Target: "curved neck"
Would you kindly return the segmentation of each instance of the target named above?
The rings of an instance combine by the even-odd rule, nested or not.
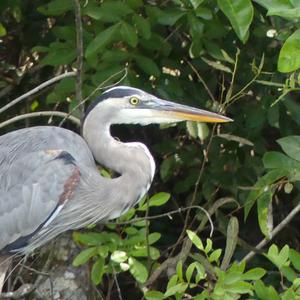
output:
[[[106,116],[105,112],[98,109],[95,113],[91,112],[84,123],[83,136],[90,148],[96,161],[100,164],[119,173],[120,175],[138,176],[138,181],[146,181],[151,184],[155,169],[154,160],[146,146],[140,143],[121,143],[113,138],[110,133],[110,121],[101,116]]]

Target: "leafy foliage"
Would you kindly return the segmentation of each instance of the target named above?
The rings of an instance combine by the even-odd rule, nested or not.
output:
[[[131,299],[139,299],[144,295],[146,299],[237,299],[242,298],[275,299],[296,299],[300,298],[298,221],[294,220],[274,237],[274,228],[299,204],[300,154],[300,108],[298,94],[300,88],[299,61],[299,30],[300,8],[297,0],[185,0],[179,1],[103,0],[80,1],[81,9],[83,48],[82,93],[87,105],[106,86],[117,82],[141,88],[162,97],[217,112],[222,111],[234,119],[232,123],[220,126],[193,123],[145,128],[113,128],[113,134],[124,140],[144,140],[156,158],[158,171],[150,192],[152,197],[146,199],[115,223],[109,223],[103,228],[98,225],[72,234],[80,251],[73,261],[74,266],[87,265],[92,282],[110,295],[111,281],[120,276],[120,290]],[[77,32],[74,19],[74,1],[70,0],[2,0],[0,4],[0,95],[2,106],[44,81],[65,71],[77,68]],[[61,110],[80,118],[79,101],[75,95],[76,78],[65,78],[58,83],[26,99],[25,105],[20,104],[2,113],[2,121],[24,113],[46,110]],[[275,240],[269,249],[260,249],[264,255],[255,254],[255,260],[245,263],[242,258],[249,252],[249,244],[254,245],[263,238]],[[28,126],[47,124],[58,125],[60,120],[51,118],[47,121],[27,119],[25,124],[14,123],[2,131]],[[213,236],[209,236],[207,217],[197,206],[202,205],[212,218],[215,228]],[[111,171],[102,169],[102,176],[111,176]],[[164,218],[145,219],[162,213]],[[70,122],[65,127],[78,131]],[[135,221],[135,215],[142,218]]]

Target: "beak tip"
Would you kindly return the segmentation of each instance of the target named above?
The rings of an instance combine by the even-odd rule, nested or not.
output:
[[[234,120],[228,117],[224,116],[223,117],[221,122],[226,123],[233,122]]]

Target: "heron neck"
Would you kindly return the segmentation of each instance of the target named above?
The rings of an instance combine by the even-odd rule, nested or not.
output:
[[[83,131],[83,135],[90,148],[95,159],[99,164],[116,172],[123,176],[127,175],[132,176],[146,176],[145,180],[149,181],[151,182],[154,174],[155,164],[152,156],[146,146],[140,143],[122,143],[113,138],[110,133],[110,125],[98,124],[97,128],[86,123]]]

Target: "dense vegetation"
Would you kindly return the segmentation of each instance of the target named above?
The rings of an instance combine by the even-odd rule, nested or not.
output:
[[[75,266],[86,264],[93,282],[104,295],[112,295],[110,299],[146,299],[150,300],[171,299],[300,299],[300,281],[299,222],[300,138],[300,105],[298,95],[300,80],[298,69],[300,65],[300,3],[296,0],[194,0],[153,1],[129,0],[80,1],[66,0],[0,0],[0,94],[2,106],[47,80],[68,71],[79,71],[77,77],[70,76],[31,95],[18,104],[1,112],[2,122],[24,114],[42,111],[64,111],[79,119],[81,115],[81,101],[90,102],[106,87],[116,83],[138,87],[164,98],[223,113],[233,118],[234,122],[219,126],[189,123],[165,127],[117,126],[112,132],[123,140],[142,140],[154,155],[158,168],[149,196],[140,205],[118,220],[104,227],[97,226],[72,234],[80,252],[73,262]],[[2,133],[26,126],[46,124],[61,125],[79,132],[77,125],[69,120],[61,124],[61,117],[28,118],[22,121],[1,123]],[[199,206],[205,208],[213,223],[213,231],[207,215]],[[102,169],[103,176],[112,176],[111,171]],[[120,290],[112,284],[118,278]],[[149,215],[158,217],[148,220]]]

